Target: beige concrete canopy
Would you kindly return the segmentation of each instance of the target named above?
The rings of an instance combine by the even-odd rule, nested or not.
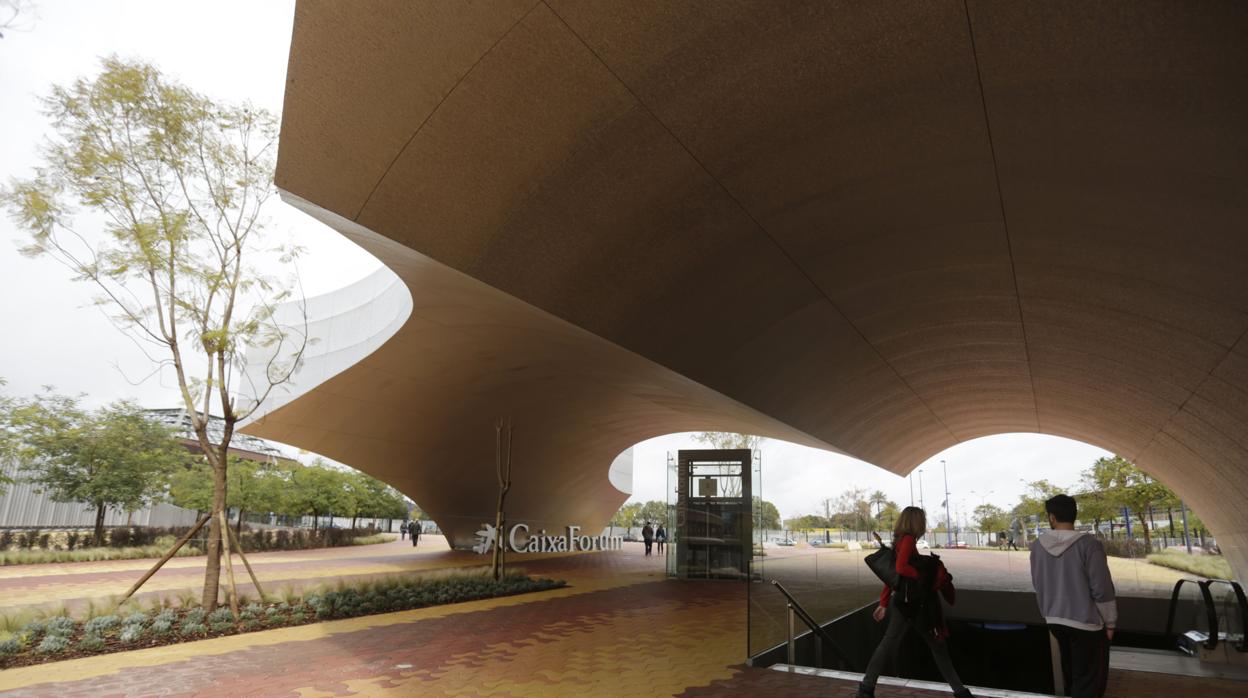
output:
[[[601,516],[623,498],[605,484],[607,465],[622,448],[649,435],[712,425],[830,446],[901,474],[953,443],[999,432],[1036,431],[1079,439],[1125,454],[1177,490],[1206,518],[1242,576],[1248,568],[1248,110],[1248,7],[1234,3],[943,2],[919,3],[585,1],[334,3],[301,1],[296,10],[277,183],[371,250],[405,280],[416,304],[411,320],[381,349],[252,430],[323,451],[390,479],[442,516],[466,515],[474,526],[490,508],[491,420],[508,409],[527,434],[532,483],[516,505],[550,518]],[[367,434],[373,448],[349,453],[348,436]],[[580,491],[597,503],[564,512]]]

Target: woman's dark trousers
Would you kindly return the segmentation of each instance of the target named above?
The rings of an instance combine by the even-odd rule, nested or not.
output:
[[[912,622],[896,609],[895,603],[891,603],[888,612],[888,626],[884,636],[870,660],[862,682],[863,687],[873,690],[886,661],[896,654],[899,644],[907,630],[913,626]],[[945,641],[938,640],[929,633],[920,633],[931,652],[936,664],[942,675],[955,692],[963,691],[964,687],[951,661]]]

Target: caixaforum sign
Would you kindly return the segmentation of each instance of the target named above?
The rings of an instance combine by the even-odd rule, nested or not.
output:
[[[580,535],[581,526],[568,525],[562,534],[549,535],[544,528],[534,534],[530,534],[530,527],[526,524],[520,523],[512,526],[505,538],[507,547],[510,551],[520,553],[601,551],[622,549],[623,537],[603,535],[597,536]],[[496,545],[501,544],[498,529],[490,524],[483,524],[483,528],[475,534],[479,542],[472,547],[475,552],[482,554],[492,551]]]

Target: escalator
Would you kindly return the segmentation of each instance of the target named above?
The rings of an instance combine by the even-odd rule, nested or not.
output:
[[[1244,681],[1248,696],[1248,642],[1243,631],[1248,624],[1248,600],[1239,584],[1230,580],[1188,580],[1177,583],[1169,599],[1158,597],[1119,597],[1120,617],[1111,652],[1111,669]],[[951,632],[948,649],[961,677],[967,685],[1031,694],[1054,695],[1061,675],[1054,671],[1056,648],[1029,592],[959,591],[959,604],[946,612]],[[751,657],[750,665],[814,673],[844,680],[858,680],[885,628],[871,619],[874,602],[818,627],[821,632],[792,632],[793,640]],[[940,675],[920,638],[911,633],[885,675],[910,680],[941,682]],[[1185,582],[1201,591],[1198,601],[1179,597]],[[1211,589],[1224,588],[1228,591],[1221,609]],[[791,607],[801,605],[786,592]]]

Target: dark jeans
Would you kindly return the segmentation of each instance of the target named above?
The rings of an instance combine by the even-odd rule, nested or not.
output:
[[[413,548],[417,546],[420,535],[418,534],[413,534],[411,538],[413,546]]]
[[[644,543],[645,555],[650,556],[652,552],[653,539],[644,539]]]
[[[1048,629],[1056,640],[1060,651],[1060,659],[1066,696],[1073,698],[1101,698],[1106,692],[1109,663],[1109,642],[1105,629],[1094,631],[1082,630],[1062,625],[1047,625]]]
[[[887,621],[888,626],[884,636],[872,655],[861,684],[869,690],[873,690],[886,661],[896,653],[899,644],[905,632],[912,627],[912,622],[896,609],[894,604],[890,604]],[[922,637],[931,652],[936,664],[942,675],[956,693],[965,689],[951,661],[945,641],[938,640],[929,633],[922,633]]]
[[[660,554],[663,553],[665,541],[662,539],[655,539],[656,547],[656,552]]]

